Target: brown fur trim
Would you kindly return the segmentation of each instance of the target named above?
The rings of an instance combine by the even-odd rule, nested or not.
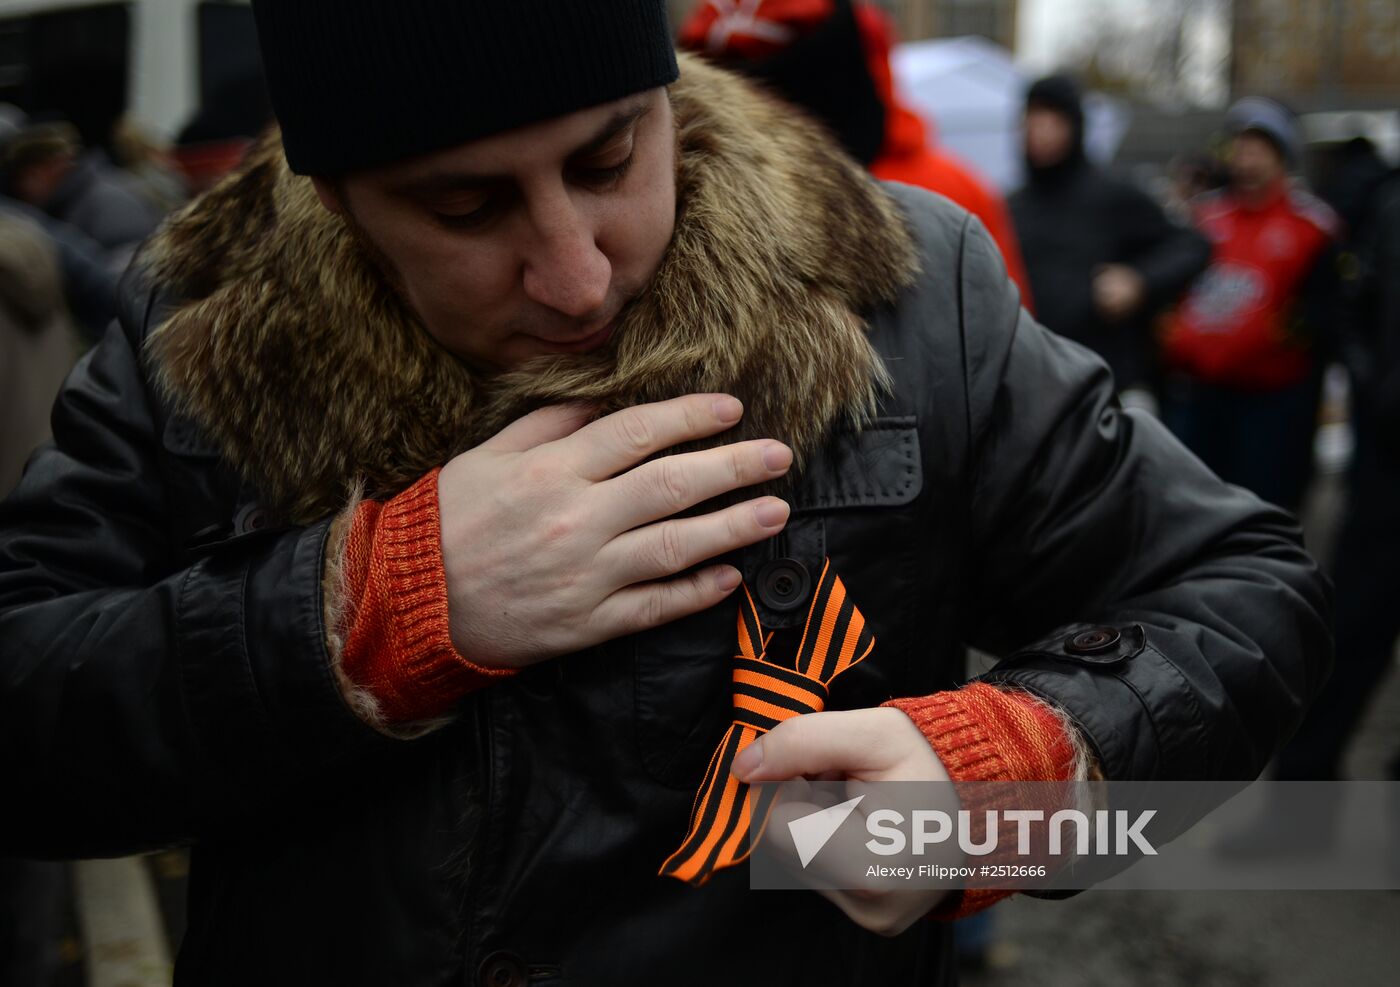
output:
[[[320,207],[309,180],[289,173],[275,137],[262,144],[241,171],[176,215],[152,245],[145,260],[156,279],[187,300],[151,337],[149,349],[158,387],[207,432],[275,514],[303,523],[336,511],[357,482],[375,497],[392,494],[537,406],[570,399],[596,400],[601,413],[704,390],[734,392],[747,406],[740,426],[702,445],[765,436],[792,444],[800,464],[834,426],[857,426],[871,415],[888,376],[865,335],[864,313],[893,297],[916,273],[913,245],[894,204],[876,184],[813,126],[736,77],[687,57],[671,93],[678,131],[678,216],[674,237],[652,283],[626,311],[612,341],[598,354],[541,357],[508,372],[485,376],[439,348],[375,271],[341,221]]]
[[[345,551],[354,514],[363,497],[357,490],[348,503],[334,518],[329,528],[324,548],[325,560],[322,582],[323,616],[329,663],[342,694],[351,710],[363,721],[379,729],[386,725],[379,703],[372,693],[353,682],[343,668],[343,654],[347,633],[355,618],[357,603],[346,585]]]

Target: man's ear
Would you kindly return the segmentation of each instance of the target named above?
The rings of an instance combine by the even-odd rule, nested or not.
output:
[[[336,183],[329,179],[317,176],[312,176],[311,180],[319,201],[326,210],[337,216],[343,217],[348,211],[343,200],[343,193]]]

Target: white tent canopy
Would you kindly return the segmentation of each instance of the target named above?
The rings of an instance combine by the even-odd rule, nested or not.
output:
[[[979,171],[991,183],[1004,190],[1013,189],[1023,178],[1020,126],[1028,78],[1014,65],[1009,52],[994,43],[977,36],[915,42],[897,46],[891,57],[896,86],[908,105],[933,125],[939,143]],[[1086,150],[1091,159],[1102,162],[1111,160],[1127,127],[1130,115],[1121,103],[1093,93],[1086,100]]]

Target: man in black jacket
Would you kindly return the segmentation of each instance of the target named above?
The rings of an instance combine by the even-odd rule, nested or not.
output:
[[[1208,241],[1193,231],[1170,220],[1161,207],[1137,187],[1107,175],[1086,159],[1084,143],[1084,114],[1079,86],[1068,76],[1056,75],[1036,81],[1027,92],[1025,124],[1026,185],[1011,196],[1009,203],[1030,278],[1038,319],[1047,327],[1098,352],[1111,367],[1121,390],[1155,391],[1157,378],[1151,327],[1152,316],[1174,301],[1211,258]]]
[[[1374,188],[1366,221],[1349,254],[1352,259],[1343,288],[1343,354],[1352,378],[1352,420],[1356,442],[1349,478],[1347,505],[1336,548],[1334,576],[1339,597],[1336,622],[1339,653],[1344,654],[1313,711],[1277,759],[1277,777],[1294,780],[1332,780],[1343,776],[1343,758],[1364,714],[1390,667],[1400,632],[1400,607],[1395,606],[1395,587],[1400,584],[1400,178]],[[1400,750],[1387,765],[1390,778],[1400,780]]]
[[[55,407],[54,434],[0,514],[0,743],[13,810],[0,823],[4,852],[72,857],[193,844],[189,917],[176,980],[193,983],[524,984],[950,982],[947,925],[918,919],[986,906],[994,895],[751,894],[729,829],[700,845],[700,873],[668,871],[721,738],[746,738],[716,785],[821,774],[875,780],[1254,777],[1300,717],[1329,663],[1327,591],[1288,517],[1210,475],[1153,420],[1121,410],[1102,362],[1028,318],[981,224],[937,196],[875,182],[812,127],[735,76],[673,55],[661,0],[561,4],[261,0],[254,5],[281,133],[161,231],[132,278],[122,319],[77,370]],[[789,681],[804,640],[844,667],[820,703],[750,705],[754,651],[765,651],[761,691]],[[1006,660],[965,685],[966,642]],[[732,732],[738,713],[780,721],[757,737]],[[803,632],[819,601],[831,619]]]

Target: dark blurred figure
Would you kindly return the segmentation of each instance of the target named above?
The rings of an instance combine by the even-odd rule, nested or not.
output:
[[[1373,142],[1365,136],[1356,136],[1333,147],[1326,155],[1325,168],[1317,180],[1318,195],[1339,215],[1349,236],[1358,236],[1374,213],[1378,194],[1394,175],[1393,169],[1383,160]]]
[[[125,116],[118,123],[112,142],[111,162],[128,178],[127,186],[148,203],[161,217],[179,208],[190,199],[190,191],[183,175],[176,166],[167,147],[129,116]]]
[[[1362,135],[1342,142],[1311,148],[1309,167],[1319,197],[1331,207],[1341,220],[1335,261],[1318,268],[1310,288],[1317,297],[1312,307],[1323,313],[1337,312],[1352,304],[1360,262],[1358,252],[1371,236],[1383,192],[1396,173],[1382,158],[1371,140]],[[1348,342],[1344,333],[1336,341],[1339,346]],[[1329,349],[1330,360],[1340,356]]]
[[[1021,290],[1023,304],[1031,309],[1029,286],[1016,236],[1003,201],[973,170],[937,146],[926,123],[897,98],[889,62],[895,32],[886,15],[872,4],[838,0],[709,0],[698,5],[680,29],[679,44],[765,82],[771,89],[822,121],[845,148],[877,178],[918,186],[943,195],[977,215],[999,247],[1011,277]]]
[[[1353,252],[1357,262],[1354,275],[1346,280],[1343,354],[1352,378],[1352,421],[1356,439],[1346,511],[1334,556],[1337,659],[1331,678],[1297,734],[1279,755],[1275,771],[1280,779],[1327,780],[1341,777],[1342,758],[1369,701],[1390,664],[1400,632],[1400,604],[1395,595],[1400,583],[1400,181],[1391,179],[1371,199],[1372,213]],[[1400,750],[1387,767],[1391,779],[1400,779]]]
[[[1244,486],[1269,501],[1296,512],[1309,481],[1322,375],[1320,332],[1335,320],[1335,312],[1327,312],[1326,282],[1339,229],[1339,218],[1324,202],[1289,183],[1289,170],[1300,160],[1301,140],[1292,112],[1272,101],[1251,96],[1238,102],[1228,113],[1230,184],[1227,189],[1201,197],[1193,205],[1194,220],[1216,246],[1211,266],[1176,312],[1163,336],[1164,357],[1172,374],[1164,395],[1164,420],[1177,436],[1225,480]]]
[[[1337,659],[1327,683],[1298,730],[1274,760],[1273,777],[1286,781],[1327,781],[1343,779],[1344,758],[1369,705],[1391,665],[1400,626],[1395,587],[1400,586],[1400,179],[1393,177],[1370,189],[1360,234],[1348,238],[1339,310],[1341,327],[1340,353],[1352,379],[1351,418],[1356,441],[1348,479],[1348,496],[1333,555]],[[1221,851],[1242,858],[1316,851],[1335,840],[1340,802],[1321,799],[1302,815],[1292,805],[1289,828],[1282,831],[1275,822],[1285,803],[1279,794],[1253,822],[1221,839]],[[1400,753],[1397,749],[1385,770],[1390,780],[1400,782]]]
[[[139,192],[132,177],[115,166],[100,148],[84,152],[76,130],[64,122],[30,123],[25,123],[0,149],[0,166],[5,194],[34,206],[82,231],[113,255],[129,255],[136,245],[156,230],[162,213]]]
[[[39,226],[49,237],[58,253],[64,298],[77,325],[89,342],[95,341],[116,316],[116,290],[120,271],[96,242],[80,231],[36,208],[4,194],[0,194],[0,216],[17,217]],[[0,151],[25,123],[24,113],[10,104],[0,104]]]
[[[186,124],[177,136],[173,159],[183,175],[193,195],[201,194],[238,166],[255,140],[273,123],[274,117],[264,81],[260,76],[246,76],[221,86]]]
[[[51,243],[38,227],[19,216],[0,213],[0,499],[13,488],[32,449],[48,436],[49,409],[77,353],[64,308],[57,257]],[[66,882],[64,865],[0,858],[0,985],[48,985],[56,969]]]
[[[61,52],[44,51],[30,67],[28,94],[36,122],[60,120],[73,126],[84,159],[146,205],[158,219],[188,199],[183,181],[165,159],[164,150],[127,114],[129,65],[126,57],[91,35],[95,22],[79,27],[80,11],[71,12],[79,16],[69,23],[81,34],[60,47]],[[123,19],[113,10],[120,5],[107,5],[110,18],[94,10],[89,12],[115,28],[113,21]],[[79,222],[69,221],[103,241]],[[117,245],[120,249],[143,235]],[[61,20],[65,19],[60,11],[52,11]]]
[[[0,424],[0,496],[7,495],[17,481],[30,451],[49,435],[49,409],[78,352],[61,291],[60,269],[54,247],[40,228],[17,216],[0,213]]]
[[[0,194],[0,216],[20,218],[34,224],[43,230],[57,252],[60,265],[63,295],[76,326],[88,343],[95,343],[116,316],[118,286],[122,265],[115,265],[106,253],[95,242],[80,231],[19,201]]]
[[[1108,362],[1122,391],[1152,392],[1156,377],[1150,320],[1177,297],[1208,262],[1211,248],[1201,236],[1172,220],[1154,200],[1132,184],[1115,179],[1092,165],[1085,156],[1083,100],[1077,83],[1065,75],[1056,75],[1036,81],[1027,92],[1024,130],[1027,184],[1010,198],[1010,207],[1027,265],[1039,320],[1052,330],[1096,350]]]

